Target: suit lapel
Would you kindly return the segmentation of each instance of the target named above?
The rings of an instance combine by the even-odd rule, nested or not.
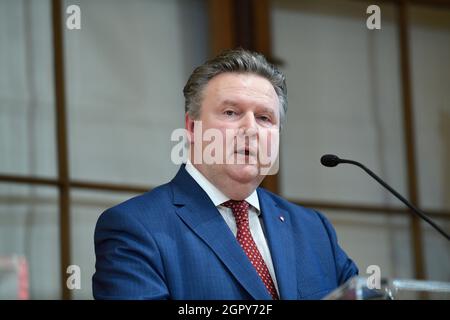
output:
[[[267,238],[272,258],[281,299],[297,299],[297,275],[295,254],[294,247],[294,241],[291,233],[292,229],[291,222],[287,211],[278,207],[269,195],[263,189],[258,189],[258,194]]]
[[[190,229],[210,247],[233,275],[254,299],[271,299],[269,293],[234,236],[217,209],[207,195],[189,174],[185,170],[183,165],[177,175],[172,181],[172,185],[174,200],[174,204],[178,206],[176,211],[178,215]]]

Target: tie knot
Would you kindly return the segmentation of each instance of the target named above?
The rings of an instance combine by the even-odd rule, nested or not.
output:
[[[222,204],[222,205],[231,209],[236,219],[239,219],[248,217],[248,214],[249,204],[247,201],[243,200],[229,200],[223,203]]]

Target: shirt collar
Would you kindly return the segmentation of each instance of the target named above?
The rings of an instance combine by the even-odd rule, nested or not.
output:
[[[216,207],[229,200],[231,200],[215,186],[191,163],[188,158],[185,168],[186,170],[191,176],[200,186],[207,194],[212,201]],[[253,207],[258,211],[258,215],[260,211],[259,200],[258,195],[255,189],[245,200]]]

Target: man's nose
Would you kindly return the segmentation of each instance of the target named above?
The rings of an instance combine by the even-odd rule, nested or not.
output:
[[[245,133],[250,134],[256,134],[257,130],[257,125],[254,113],[252,112],[247,112],[249,113],[245,113],[244,117],[241,118],[240,129],[244,131]]]

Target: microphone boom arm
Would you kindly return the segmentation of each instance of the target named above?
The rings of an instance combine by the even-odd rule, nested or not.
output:
[[[343,159],[339,159],[339,163],[346,163],[355,165],[361,168],[379,183],[387,189],[393,194],[408,207],[417,215],[421,218],[427,222],[440,233],[450,242],[450,237],[448,233],[447,233],[430,219],[424,212],[416,207],[391,187],[387,184],[373,172],[362,164],[356,161]]]

